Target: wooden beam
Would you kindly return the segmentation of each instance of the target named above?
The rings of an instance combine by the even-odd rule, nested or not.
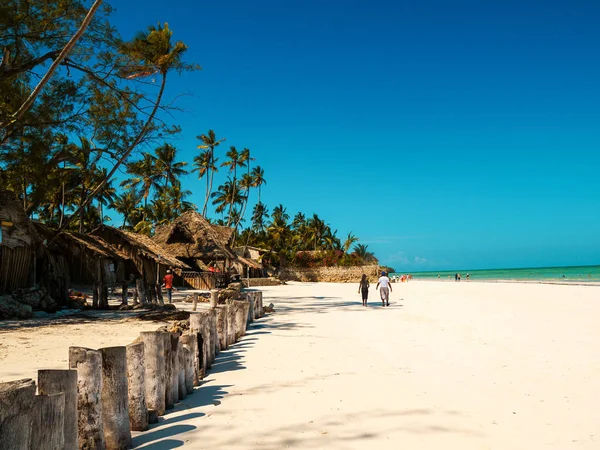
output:
[[[0,221],[0,226],[9,227],[13,227],[14,225],[14,223],[12,222],[4,221]]]

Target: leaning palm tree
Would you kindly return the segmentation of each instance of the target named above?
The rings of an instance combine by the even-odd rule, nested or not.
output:
[[[236,233],[240,223],[242,221],[245,214],[249,199],[250,189],[253,185],[253,180],[251,174],[245,173],[240,180],[239,184],[239,188],[244,198],[243,207],[238,219],[235,224],[234,228]]]
[[[161,82],[157,98],[154,102],[152,110],[142,128],[133,141],[108,173],[90,194],[87,199],[70,218],[63,223],[63,228],[67,226],[71,218],[79,213],[103,188],[110,180],[121,165],[125,163],[131,153],[144,138],[151,129],[154,118],[160,106],[166,84],[167,74],[173,70],[180,72],[188,70],[199,70],[200,66],[183,63],[182,58],[188,47],[181,40],[173,44],[171,40],[172,32],[166,23],[163,28],[160,24],[156,27],[152,26],[147,33],[142,32],[137,34],[132,41],[121,44],[121,52],[130,62],[121,69],[121,76],[130,79],[151,76],[160,75]]]
[[[216,164],[217,160],[214,156],[214,149],[227,139],[224,138],[217,140],[214,130],[209,130],[208,133],[197,136],[203,143],[196,148],[207,150],[208,151],[206,165],[207,169],[206,173],[207,177],[207,190],[202,215],[206,217],[208,203],[212,189],[214,174],[217,170]]]
[[[127,171],[132,177],[126,179],[121,182],[121,186],[127,189],[133,188],[136,189],[140,189],[144,200],[144,207],[147,207],[149,194],[152,189],[158,189],[160,186],[160,181],[163,177],[163,175],[157,166],[155,157],[148,153],[143,153],[143,156],[141,160],[127,164]]]

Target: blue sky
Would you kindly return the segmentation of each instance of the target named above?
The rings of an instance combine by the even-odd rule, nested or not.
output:
[[[124,39],[158,21],[169,23],[175,38],[189,45],[188,60],[200,64],[204,70],[171,78],[167,97],[190,93],[176,102],[184,111],[173,118],[184,130],[175,144],[187,162],[196,154],[197,135],[212,129],[230,145],[249,148],[268,179],[260,197],[270,208],[282,202],[290,212],[318,213],[343,237],[351,230],[384,262],[401,271],[591,264],[600,264],[600,181],[597,174],[600,164],[600,1],[427,1],[411,2],[353,1],[223,1],[217,2],[135,0],[111,2],[117,10],[114,20]],[[192,200],[201,206],[204,185],[190,176],[184,184],[196,194]]]

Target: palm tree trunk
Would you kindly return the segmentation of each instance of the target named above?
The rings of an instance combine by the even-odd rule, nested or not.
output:
[[[207,184],[206,191],[206,195],[204,204],[203,209],[202,215],[206,218],[207,206],[209,199],[209,193],[210,195],[209,186],[209,175],[210,169],[207,169],[207,173],[206,176],[207,176],[206,180]]]
[[[213,183],[214,171],[215,170],[211,169],[210,174],[210,185],[209,189],[207,193],[207,203],[211,192],[212,192]],[[212,149],[211,152],[210,163],[212,167],[214,160],[214,149]]]
[[[233,205],[235,198],[236,186],[236,175],[235,164],[234,167],[233,187],[233,189],[232,196],[229,207],[229,215],[227,223],[227,227],[229,227],[231,222],[231,217]]]
[[[133,143],[116,163],[111,170],[91,193],[86,200],[85,204],[81,205],[77,211],[64,222],[63,227],[60,227],[58,231],[60,231],[69,224],[71,218],[77,214],[92,199],[101,191],[121,165],[122,165],[134,149],[139,143],[146,133],[159,107],[164,91],[166,83],[166,72],[162,76],[162,81],[159,93],[153,109],[144,126]],[[52,243],[52,239],[48,244]]]

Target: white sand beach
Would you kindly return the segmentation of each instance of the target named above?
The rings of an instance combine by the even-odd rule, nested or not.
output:
[[[195,449],[276,449],[287,448],[368,449],[596,449],[600,447],[600,330],[596,322],[600,312],[599,287],[500,283],[447,283],[414,281],[407,284],[394,284],[390,308],[382,308],[372,285],[370,307],[362,308],[356,284],[300,283],[264,288],[266,304],[273,301],[277,312],[256,322],[241,341],[221,354],[201,386],[147,432],[134,434],[137,448],[160,449],[184,448]],[[142,329],[155,329],[158,324],[128,321],[119,323],[59,325],[36,329],[0,331],[0,378],[4,381],[32,375],[33,368],[64,367],[69,345],[105,346],[129,343]]]

